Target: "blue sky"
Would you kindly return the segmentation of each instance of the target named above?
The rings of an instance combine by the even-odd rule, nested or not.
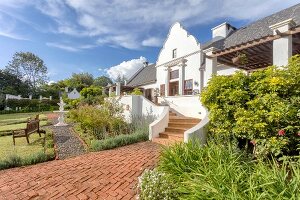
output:
[[[13,54],[18,51],[29,51],[35,53],[44,60],[49,72],[49,80],[55,81],[69,77],[73,73],[88,72],[96,76],[107,75],[113,78],[120,72],[129,77],[142,63],[146,59],[150,62],[155,62],[161,47],[170,27],[174,22],[178,21],[202,43],[211,39],[211,28],[226,21],[238,28],[258,19],[298,3],[296,0],[243,0],[164,0],[160,1],[150,0],[88,0],[0,0],[0,68],[4,68],[11,59]]]

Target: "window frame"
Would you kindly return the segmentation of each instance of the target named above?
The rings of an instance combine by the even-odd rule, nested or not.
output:
[[[172,56],[173,60],[175,58],[177,58],[177,48],[176,48],[172,50]]]
[[[186,79],[188,80],[184,80],[184,95],[192,95],[193,93],[193,79]],[[190,81],[191,82],[190,85],[192,87],[187,88],[186,86],[188,81],[189,82]]]
[[[173,70],[169,72],[170,74],[169,73],[170,77],[170,81],[171,80],[179,78],[179,69],[175,70]]]

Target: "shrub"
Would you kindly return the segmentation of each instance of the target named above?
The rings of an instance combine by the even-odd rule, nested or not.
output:
[[[131,95],[143,95],[143,92],[138,88],[134,88],[133,93],[132,91]]]
[[[16,112],[18,112],[43,111],[51,111],[58,108],[58,104],[57,106],[58,100],[52,100],[44,99],[41,101],[37,99],[31,99],[33,100],[27,99],[19,99],[21,100],[15,99],[9,99],[7,100],[6,101],[6,105],[14,110],[17,108],[21,107],[23,109]]]
[[[202,103],[210,110],[210,121],[211,119],[210,131],[213,135],[213,137],[217,137],[230,139],[234,138],[245,139],[255,144],[257,150],[256,155],[261,156],[263,155],[268,156],[296,155],[299,153],[297,149],[300,139],[299,133],[300,129],[299,123],[300,117],[300,56],[293,56],[290,60],[288,65],[283,70],[273,66],[266,69],[254,72],[248,76],[242,72],[238,72],[231,76],[214,76],[202,93],[201,98]],[[279,131],[283,131],[285,134],[278,135]]]
[[[30,156],[23,158],[15,154],[10,155],[7,159],[3,160],[0,161],[0,170],[23,166],[36,164],[39,163],[47,161],[52,160],[55,158],[54,152],[44,153],[46,152],[38,152],[38,153],[30,155]]]
[[[117,100],[111,100],[104,103],[103,105],[99,106],[86,105],[80,106],[76,109],[71,110],[70,115],[73,120],[80,123],[81,128],[86,131],[87,131],[93,135],[95,139],[104,139],[106,135],[111,136],[127,133],[128,131],[128,125],[124,122],[122,114],[123,109]]]
[[[216,145],[215,143],[209,142],[207,146],[201,147],[200,143],[190,143],[186,144],[178,144],[163,151],[159,164],[158,169],[161,172],[169,175],[173,182],[177,183],[174,192],[177,192],[180,199],[272,199],[299,199],[300,195],[300,161],[294,162],[283,161],[280,166],[275,160],[267,162],[257,161],[253,161],[243,152],[230,145]]]
[[[118,147],[124,146],[135,143],[148,140],[148,133],[140,132],[135,132],[137,133],[127,134],[122,134],[102,140],[92,140],[91,143],[91,147],[92,151],[98,151],[112,149]]]
[[[162,200],[160,199],[169,200],[173,200],[178,199],[178,195],[175,191],[176,186],[176,182],[171,179],[170,178],[167,174],[159,171],[155,169],[153,170],[147,170],[147,168],[139,179],[139,184],[138,186],[140,191],[139,194],[139,199],[142,200]]]
[[[90,96],[98,96],[102,94],[102,89],[101,87],[91,86],[89,87],[84,88],[80,91],[80,95],[85,98],[89,97]]]

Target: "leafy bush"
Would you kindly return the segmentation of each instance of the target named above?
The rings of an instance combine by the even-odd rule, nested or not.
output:
[[[300,127],[299,123],[300,119],[300,56],[295,56],[290,59],[288,66],[283,69],[272,66],[264,70],[257,71],[247,75],[241,72],[238,72],[231,76],[214,76],[210,81],[208,87],[203,90],[201,97],[201,101],[210,111],[210,121],[211,119],[210,131],[215,138],[231,139],[233,138],[246,139],[256,145],[256,152],[257,156],[267,156],[274,155],[279,157],[283,155],[297,155],[300,141]]]
[[[91,147],[92,151],[98,151],[116,148],[117,147],[125,146],[131,144],[143,141],[147,141],[148,139],[148,133],[140,132],[135,132],[137,133],[127,134],[121,134],[116,136],[101,140],[92,140],[91,143]]]
[[[97,96],[102,95],[102,88],[100,87],[95,86],[92,86],[84,88],[80,91],[80,95],[85,98],[87,98],[89,96]]]
[[[134,88],[133,92],[130,94],[135,95],[143,95],[143,92],[138,88]]]
[[[176,187],[176,182],[169,178],[169,176],[165,173],[159,171],[155,169],[153,170],[147,170],[147,168],[139,179],[139,184],[138,186],[140,190],[139,197],[140,200],[162,200],[160,199],[169,200],[173,200],[178,199],[178,195],[174,190]]]
[[[23,166],[36,164],[39,163],[47,161],[52,160],[55,158],[54,152],[49,152],[47,153],[43,152],[39,152],[37,153],[32,155],[25,158],[21,158],[21,157],[15,154],[10,155],[7,159],[3,160],[0,161],[0,170],[5,169]]]
[[[96,106],[86,105],[80,106],[76,109],[71,110],[70,115],[75,122],[79,122],[82,129],[91,133],[92,133],[95,139],[103,139],[103,135],[110,135],[112,136],[128,132],[128,126],[124,121],[121,113],[123,109],[119,104],[117,100],[111,100],[106,102],[100,106]]]
[[[19,99],[21,100],[15,99],[10,99],[6,100],[6,105],[10,108],[14,110],[17,108],[21,107],[23,109],[16,112],[26,112],[35,111],[33,112],[40,111],[52,111],[58,108],[58,104],[57,106],[58,100],[52,100],[44,99],[41,101],[37,99],[31,99],[33,100],[27,99]],[[13,114],[13,111],[12,112]]]
[[[200,143],[195,142],[191,142],[186,144],[178,144],[172,147],[165,149],[162,153],[158,168],[159,172],[167,174],[170,179],[176,183],[176,187],[172,188],[173,192],[178,194],[181,199],[254,199],[300,199],[300,161],[294,162],[283,161],[281,165],[273,160],[268,162],[254,161],[248,157],[246,153],[230,145],[219,145],[209,142],[207,146],[201,147]],[[156,189],[152,187],[154,194]],[[152,188],[148,184],[148,188]],[[146,192],[151,194],[151,191]]]

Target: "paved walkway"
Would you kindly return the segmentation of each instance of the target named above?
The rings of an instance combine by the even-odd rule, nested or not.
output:
[[[58,119],[58,114],[54,113],[52,113],[47,115],[48,119],[51,120],[51,121],[53,125],[47,127],[53,130],[54,139],[57,149],[58,158],[60,159],[64,159],[80,155],[86,153],[86,151],[83,145],[81,140],[70,130],[70,126],[58,127],[52,126],[58,122],[57,117]]]
[[[137,179],[145,168],[152,168],[156,165],[159,155],[160,148],[157,144],[149,142],[143,142],[111,150],[81,155],[76,157],[64,160],[57,160],[26,167],[0,171],[0,199],[6,199],[10,200],[17,199],[70,199],[74,200],[79,199],[98,199],[102,200],[119,199],[135,199]]]

